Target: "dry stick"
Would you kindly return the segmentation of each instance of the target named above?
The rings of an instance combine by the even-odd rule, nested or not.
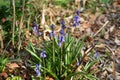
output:
[[[113,59],[113,67],[112,65],[113,69],[113,76],[115,80],[116,80],[115,77],[116,79],[115,68],[115,54],[113,50],[108,46],[106,45],[105,47],[112,53]]]
[[[88,50],[84,52],[84,54],[82,58],[81,64],[83,63],[83,61],[87,55],[95,46],[94,44],[93,46],[91,46]],[[73,71],[76,71],[81,65],[80,65],[76,67]]]
[[[95,46],[96,45],[94,45],[90,47],[84,54],[82,58],[83,61],[84,59],[87,55]]]
[[[106,26],[109,22],[110,21],[106,21],[104,25],[92,36],[95,37],[105,26],[106,28]]]
[[[93,35],[94,38],[106,25],[110,22],[108,21],[106,21],[106,23]],[[86,51],[84,57],[83,55],[83,59],[86,57],[87,53],[88,53],[96,46],[94,45],[91,47]]]

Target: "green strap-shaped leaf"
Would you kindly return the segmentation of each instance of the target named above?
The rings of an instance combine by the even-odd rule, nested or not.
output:
[[[26,48],[25,48],[29,53],[41,62],[41,60],[35,53],[30,50]]]
[[[55,80],[59,80],[59,78],[55,75],[57,74],[55,74],[51,71],[44,67],[41,67],[45,70],[55,78]]]

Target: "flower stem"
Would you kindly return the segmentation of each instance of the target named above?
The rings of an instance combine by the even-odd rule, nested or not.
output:
[[[16,17],[15,8],[15,1],[13,0],[12,1],[13,13],[13,21],[12,34],[12,44],[14,47],[14,43],[15,31],[14,33],[15,29],[15,15]]]
[[[55,49],[54,45],[54,42],[55,40],[53,38],[53,62],[55,62],[55,54],[54,47]]]
[[[62,48],[61,46],[60,58],[60,75],[62,75]]]
[[[45,67],[45,59],[43,57],[43,67]],[[46,77],[46,72],[44,71],[43,70],[44,78]]]

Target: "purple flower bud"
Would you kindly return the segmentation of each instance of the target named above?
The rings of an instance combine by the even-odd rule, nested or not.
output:
[[[79,9],[78,11],[77,9],[76,14],[79,15],[80,13]]]
[[[61,22],[62,25],[65,25],[65,21],[63,19]]]
[[[50,27],[53,32],[54,30],[54,26],[53,23]]]
[[[37,76],[40,76],[41,74],[40,69],[41,65],[37,64],[36,65],[35,71]]]
[[[47,56],[46,57],[46,52],[44,51],[43,50],[40,54],[40,55],[42,58],[46,58]]]
[[[62,25],[62,29],[65,29],[66,28],[65,23],[65,21],[63,19],[61,23]]]
[[[78,58],[78,61],[76,65],[79,66],[81,63],[81,58]]]
[[[75,65],[79,66],[80,64],[80,62],[76,62],[78,63]]]

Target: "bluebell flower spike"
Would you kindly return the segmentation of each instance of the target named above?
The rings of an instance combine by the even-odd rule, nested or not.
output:
[[[41,65],[37,64],[36,65],[35,71],[37,76],[40,76],[41,74],[40,69]]]

